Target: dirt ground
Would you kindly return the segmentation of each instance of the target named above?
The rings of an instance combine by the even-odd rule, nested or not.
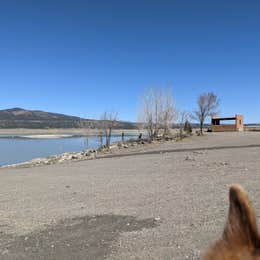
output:
[[[260,209],[260,132],[245,132],[243,133],[211,133],[203,137],[194,137],[178,142],[170,142],[137,148],[141,154],[121,157],[105,158],[94,160],[30,168],[0,169],[0,259],[149,259],[198,259],[209,244],[221,235],[228,209],[228,187],[234,183],[239,183],[246,189],[259,217]]]

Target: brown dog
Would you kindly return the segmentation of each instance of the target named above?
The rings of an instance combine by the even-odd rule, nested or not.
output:
[[[216,242],[208,251],[202,260],[260,260],[260,236],[258,232],[255,213],[245,192],[242,187],[238,185],[235,185],[230,188],[229,196],[230,204],[229,208],[228,219],[221,239]]]

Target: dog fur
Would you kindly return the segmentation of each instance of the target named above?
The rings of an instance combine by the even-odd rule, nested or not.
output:
[[[223,232],[222,236],[208,251],[202,259],[207,260],[260,260],[260,237],[257,226],[256,216],[253,208],[244,189],[239,185],[234,185],[230,188],[229,195],[229,210],[227,222]]]

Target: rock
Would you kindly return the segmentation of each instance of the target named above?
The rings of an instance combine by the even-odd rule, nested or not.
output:
[[[119,146],[117,144],[115,145],[110,145],[109,149],[115,149]]]
[[[9,253],[9,250],[8,249],[4,249],[1,253],[3,255],[5,255]]]
[[[227,162],[221,162],[220,165],[225,166],[230,164]]]
[[[81,156],[87,156],[85,157],[90,156],[90,154],[91,154],[89,150],[81,152]]]
[[[196,154],[200,154],[201,155],[206,153],[206,151],[194,151],[191,153]]]
[[[96,150],[95,152],[92,152],[90,156],[91,159],[96,159],[97,154]]]
[[[186,156],[185,159],[185,161],[195,161],[195,159],[190,156]]]
[[[65,161],[65,159],[63,158],[61,158],[56,162],[61,163]]]

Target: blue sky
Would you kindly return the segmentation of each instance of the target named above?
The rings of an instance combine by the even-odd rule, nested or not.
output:
[[[191,111],[195,109],[197,96],[206,91],[213,91],[218,94],[221,100],[220,115],[230,116],[236,113],[244,114],[246,123],[260,122],[260,0],[229,0],[207,1],[197,0],[175,1],[131,0],[133,1],[97,0],[90,1],[68,0],[9,0],[0,2],[0,91],[0,109],[19,107],[57,112],[98,119],[104,110],[118,111],[121,120],[136,120],[139,97],[145,88],[172,84],[176,102],[179,108]]]

